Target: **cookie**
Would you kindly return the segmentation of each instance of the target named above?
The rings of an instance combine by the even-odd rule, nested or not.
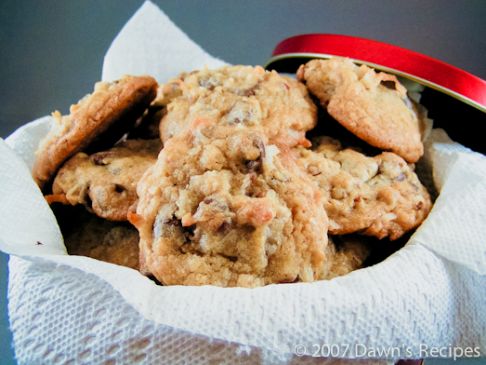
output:
[[[128,211],[137,200],[136,185],[146,170],[156,162],[157,156],[161,148],[160,140],[127,140],[120,143],[111,149],[89,155],[83,152],[78,153],[66,162],[56,175],[53,184],[53,195],[47,196],[48,201],[58,201],[73,205],[82,204],[98,216],[113,221],[126,221]]]
[[[212,124],[217,123],[225,125],[238,125],[242,128],[249,128],[263,132],[269,139],[271,143],[290,146],[299,145],[309,145],[305,137],[305,132],[313,128],[316,122],[316,107],[310,98],[304,85],[297,81],[280,75],[273,71],[269,72],[260,67],[240,66],[231,66],[213,70],[203,70],[181,75],[178,79],[173,80],[163,87],[159,93],[158,100],[167,104],[167,113],[162,121],[160,131],[161,139],[165,141],[198,123]]]
[[[324,261],[324,268],[322,274],[321,279],[330,279],[347,274],[363,267],[365,260],[370,256],[370,248],[361,240],[356,237],[350,236],[333,236],[329,238],[328,246],[326,248],[327,260]]]
[[[127,223],[109,222],[86,212],[79,214],[75,214],[74,221],[71,223],[69,228],[63,227],[64,242],[70,255],[87,256],[99,260],[128,267],[138,270],[139,266],[139,250],[138,246],[139,236],[137,230]]]
[[[298,163],[318,184],[324,197],[325,203],[325,208],[329,218],[329,233],[338,235],[356,232],[380,238],[388,237],[392,240],[396,240],[406,232],[416,228],[426,217],[431,208],[431,199],[426,189],[421,183],[410,165],[399,156],[389,152],[385,152],[373,157],[369,157],[350,148],[342,149],[339,142],[328,137],[322,137],[315,145],[313,150],[300,148],[293,151],[298,155]]]
[[[306,84],[311,93],[315,95],[331,116],[347,129],[361,139],[373,146],[381,149],[394,152],[411,163],[416,162],[423,154],[423,148],[421,132],[421,124],[417,109],[407,97],[406,89],[402,86],[395,76],[381,72],[377,73],[372,69],[364,65],[357,67],[349,59],[333,58],[329,60],[313,60],[300,67],[297,73],[297,77]]]
[[[46,137],[42,140],[36,153],[36,158],[32,173],[35,180],[41,188],[52,178],[63,162],[78,152],[82,151],[95,142],[99,143],[98,148],[107,148],[114,144],[142,114],[156,95],[157,82],[152,78],[147,76],[142,77],[126,76],[120,80],[112,83],[101,82],[96,84],[94,91],[91,95],[87,95],[75,105],[71,106],[70,115],[63,116],[58,112],[53,113],[56,123]]]
[[[273,283],[316,280],[321,276],[327,241],[327,219],[318,187],[296,164],[293,155],[283,148],[270,144],[265,134],[249,129],[234,127],[230,133],[224,128],[199,126],[195,129],[187,131],[167,140],[156,164],[150,168],[137,185],[139,200],[136,214],[130,215],[130,220],[139,230],[141,239],[140,244],[143,271],[151,273],[164,285],[205,285],[253,287]]]

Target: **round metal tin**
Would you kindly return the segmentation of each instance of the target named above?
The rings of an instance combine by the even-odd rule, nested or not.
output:
[[[329,34],[308,34],[295,36],[284,40],[277,45],[270,60],[266,64],[266,69],[274,69],[280,72],[294,73],[300,65],[314,58],[329,58],[335,56],[347,57],[359,64],[364,64],[379,70],[394,74],[403,79],[407,79],[426,87],[421,93],[421,103],[429,110],[429,117],[434,120],[434,127],[445,129],[452,139],[472,149],[486,154],[486,144],[484,140],[486,133],[486,81],[456,67],[422,54],[396,46],[368,39],[350,36]]]
[[[381,42],[358,37],[330,34],[307,34],[294,36],[284,40],[277,45],[266,67],[272,69],[276,63],[291,59],[328,58],[335,56],[349,57],[358,63],[365,64],[377,69],[409,79],[430,88],[437,90],[453,97],[486,113],[486,81],[454,66],[433,58],[404,48]]]

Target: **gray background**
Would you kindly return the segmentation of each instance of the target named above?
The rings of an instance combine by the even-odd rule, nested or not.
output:
[[[303,33],[337,33],[361,36],[392,43],[424,53],[460,67],[486,79],[486,0],[398,1],[337,1],[219,1],[155,1],[187,34],[211,54],[232,63],[261,64],[266,61],[275,45],[286,37]],[[49,1],[3,0],[0,15],[0,137],[6,137],[20,125],[57,109],[66,112],[70,105],[91,90],[93,84],[100,78],[103,56],[115,35],[143,1],[86,0],[80,1]],[[7,257],[0,253],[0,364],[14,364],[6,307]],[[482,360],[469,360],[460,363],[479,364]],[[426,364],[446,363],[439,360],[432,360]]]

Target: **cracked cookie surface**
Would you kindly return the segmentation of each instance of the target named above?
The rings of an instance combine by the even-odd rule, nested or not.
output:
[[[157,99],[163,104],[167,104],[167,113],[164,117],[160,126],[160,134],[163,142],[189,128],[196,123],[231,125],[262,131],[269,139],[271,143],[291,146],[298,145],[309,145],[304,133],[315,126],[317,108],[310,98],[304,85],[298,81],[280,75],[275,72],[265,71],[262,67],[240,66],[230,66],[214,70],[203,70],[185,74],[161,87]]]
[[[78,153],[65,163],[56,176],[53,183],[53,195],[46,199],[64,201],[72,205],[82,204],[99,216],[108,220],[119,221],[127,220],[127,212],[137,200],[136,185],[146,170],[155,163],[158,154],[161,148],[160,140],[125,140],[109,150],[88,155],[82,152]]]
[[[395,76],[380,72],[376,72],[365,65],[359,66],[354,65],[350,59],[333,58],[329,60],[313,60],[300,67],[297,73],[298,79],[305,83],[312,94],[318,98],[322,106],[327,109],[328,113],[342,125],[358,137],[371,145],[384,150],[391,151],[399,155],[409,162],[416,162],[423,154],[423,148],[421,132],[422,127],[418,110],[407,97],[406,89],[402,86]]]
[[[350,148],[343,149],[338,141],[324,136],[317,143],[313,150],[298,148],[293,151],[299,156],[298,162],[305,171],[318,183],[325,200],[325,208],[329,218],[329,234],[346,234],[356,232],[380,238],[388,237],[392,240],[397,239],[406,232],[418,226],[426,217],[432,206],[430,197],[426,189],[421,183],[411,167],[399,156],[388,152],[384,152],[372,158]]]
[[[136,213],[130,220],[139,229],[142,270],[153,275],[164,284],[236,286],[253,287],[273,283],[316,280],[321,276],[327,241],[327,218],[319,190],[316,185],[297,165],[291,153],[270,143],[263,133],[246,129],[199,126],[167,140],[156,164],[148,170],[136,188],[140,198]]]

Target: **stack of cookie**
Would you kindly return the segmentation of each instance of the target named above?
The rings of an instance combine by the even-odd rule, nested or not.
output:
[[[63,116],[58,112],[53,113],[55,123],[50,132],[41,143],[36,154],[33,175],[38,185],[42,188],[58,219],[64,238],[69,253],[87,256],[137,269],[139,268],[138,232],[127,221],[128,210],[133,209],[137,199],[135,187],[145,170],[154,163],[161,148],[160,140],[147,133],[143,140],[138,133],[147,118],[147,110],[156,96],[157,84],[153,78],[128,76],[114,83],[97,83],[94,92],[72,106],[70,115]],[[137,138],[132,138],[126,133],[133,133]],[[86,208],[71,208],[78,205]]]
[[[365,66],[358,67],[348,60],[337,58],[325,61],[312,61],[300,68],[296,80],[259,67],[237,66],[186,73],[160,87],[149,77],[127,77],[116,83],[98,85],[93,93],[71,108],[71,115],[63,117],[55,113],[58,123],[40,145],[33,174],[58,216],[69,252],[136,268],[165,285],[210,285],[255,287],[274,283],[307,282],[343,275],[362,266],[371,251],[365,235],[392,242],[417,227],[426,217],[431,207],[430,196],[414,172],[413,164],[423,155],[421,115],[419,106],[408,98],[406,91],[394,76],[378,73]],[[348,137],[333,132],[338,123],[362,140],[360,149],[348,145]],[[311,144],[310,134],[316,135]]]

